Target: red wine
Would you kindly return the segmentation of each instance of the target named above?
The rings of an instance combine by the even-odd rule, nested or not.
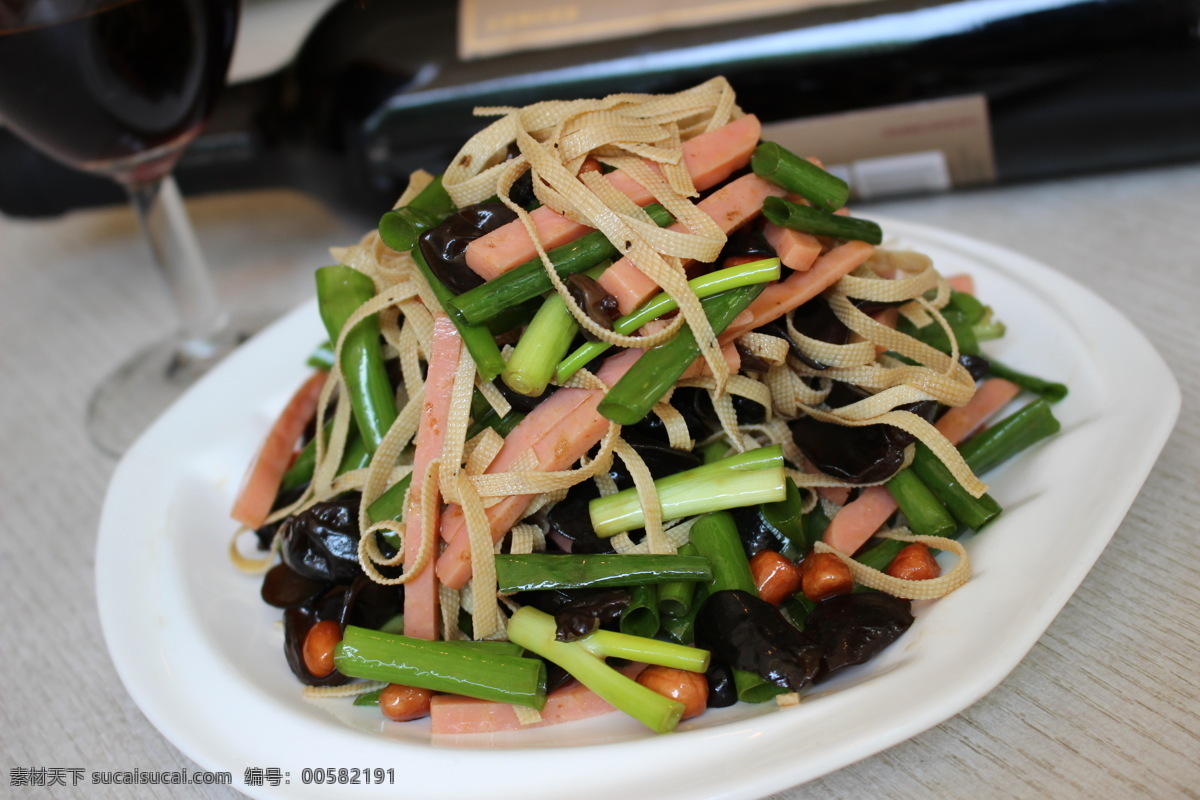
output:
[[[595,96],[621,91],[668,92],[724,74],[737,90],[739,103],[769,123],[799,122],[797,150],[859,170],[858,184],[876,194],[1019,180],[1200,157],[1200,0],[883,0],[826,6],[692,27],[501,53],[471,60],[457,57],[460,17],[468,7],[495,9],[492,4],[342,0],[315,26],[292,65],[272,76],[230,87],[219,102],[210,125],[183,156],[176,175],[187,192],[278,186],[296,187],[371,221],[396,197],[413,169],[441,170],[465,139],[487,122],[471,115],[475,105],[521,105],[543,99]],[[103,197],[74,183],[70,191],[36,159],[0,142],[0,171],[22,176],[20,192],[4,189],[17,181],[0,182],[0,210],[14,214],[48,214]]]
[[[169,170],[180,147],[192,138],[210,113],[228,66],[237,22],[238,0],[71,0],[54,4],[17,0],[0,0],[0,116],[24,137],[65,163],[124,179],[149,180]]]

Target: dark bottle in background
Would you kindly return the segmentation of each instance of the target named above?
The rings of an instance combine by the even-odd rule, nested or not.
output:
[[[229,87],[206,128],[175,169],[179,183],[191,193],[286,185],[311,193],[336,208],[374,222],[417,168],[441,170],[463,141],[489,120],[472,116],[475,105],[522,105],[544,99],[601,96],[614,92],[669,92],[724,74],[737,90],[739,104],[768,123],[766,135],[848,172],[864,198],[1200,158],[1200,0],[882,0],[769,11],[751,19],[730,3],[662,1],[665,29],[638,29],[636,15],[649,1],[610,0],[600,8],[558,0],[464,0],[460,3],[389,0],[342,0],[316,24],[293,63],[276,74]],[[116,198],[5,140],[0,140],[0,212],[16,215],[43,215]]]

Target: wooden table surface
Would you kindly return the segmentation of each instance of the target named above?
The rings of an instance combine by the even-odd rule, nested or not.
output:
[[[776,797],[791,800],[813,798],[1200,797],[1200,491],[1199,358],[1195,344],[1200,293],[1200,163],[875,204],[869,210],[966,234],[1022,252],[1081,281],[1122,310],[1144,331],[1174,370],[1184,396],[1181,419],[1133,507],[1080,589],[1025,660],[997,689],[956,717],[896,747]],[[35,222],[0,218],[0,393],[0,579],[6,653],[0,664],[5,691],[0,716],[0,748],[8,775],[0,778],[0,795],[105,798],[234,797],[234,789],[196,787],[184,795],[156,786],[20,789],[12,781],[26,768],[81,767],[87,771],[196,768],[142,716],[119,682],[104,646],[97,618],[93,576],[95,536],[104,491],[115,464],[91,448],[81,424],[89,391],[125,354],[171,329],[165,290],[147,264],[133,219],[125,209],[101,209]],[[323,263],[326,247],[353,241],[360,231],[307,198],[283,191],[198,198],[189,204],[224,299],[237,310],[277,314],[310,296],[311,270]],[[241,766],[231,765],[238,786]]]

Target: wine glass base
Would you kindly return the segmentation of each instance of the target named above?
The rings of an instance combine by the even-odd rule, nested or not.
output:
[[[135,354],[102,381],[89,400],[85,424],[90,439],[99,450],[111,457],[120,457],[159,415],[223,358],[263,326],[264,321],[240,320],[214,336],[201,340],[187,340],[177,335],[150,345]]]

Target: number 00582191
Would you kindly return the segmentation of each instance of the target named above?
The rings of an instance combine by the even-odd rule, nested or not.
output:
[[[313,784],[395,784],[395,773],[394,768],[344,768],[317,768],[304,768],[301,772],[301,782],[306,785]]]

